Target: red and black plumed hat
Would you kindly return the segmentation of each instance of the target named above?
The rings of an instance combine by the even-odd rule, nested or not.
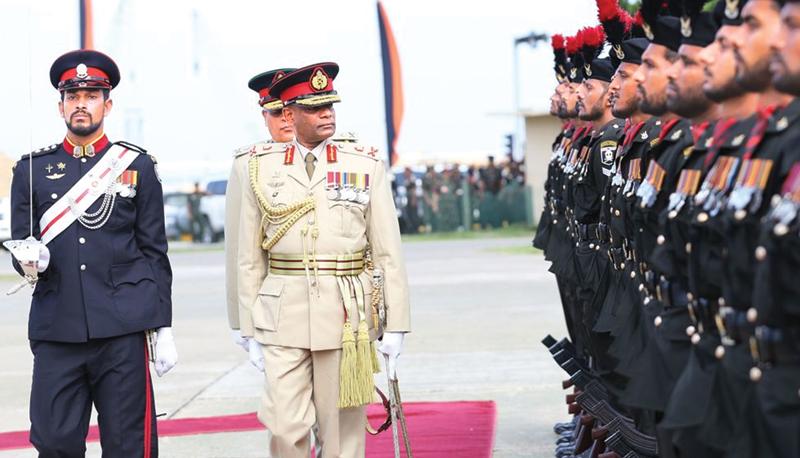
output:
[[[581,29],[573,36],[566,38],[566,51],[569,61],[570,66],[569,71],[568,78],[570,82],[579,83],[583,81],[583,61],[581,53],[582,41],[583,35]]]
[[[557,80],[560,83],[567,81],[568,77],[568,64],[567,60],[565,39],[564,39],[563,35],[555,34],[551,38],[551,43],[554,55],[554,68]]]

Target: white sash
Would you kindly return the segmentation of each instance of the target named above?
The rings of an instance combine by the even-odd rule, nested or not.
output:
[[[137,157],[139,153],[120,145],[113,144],[103,155],[96,165],[86,174],[64,195],[49,208],[40,219],[40,240],[46,245],[73,223],[100,197],[105,194],[110,185],[118,178]]]

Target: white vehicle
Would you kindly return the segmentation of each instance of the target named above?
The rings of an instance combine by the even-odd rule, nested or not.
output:
[[[227,179],[221,179],[207,182],[205,189],[205,194],[200,198],[199,207],[200,214],[198,220],[201,225],[200,230],[200,241],[207,242],[215,242],[224,238],[225,204],[225,195],[227,184]]]
[[[11,210],[10,197],[0,197],[0,243],[11,239]]]

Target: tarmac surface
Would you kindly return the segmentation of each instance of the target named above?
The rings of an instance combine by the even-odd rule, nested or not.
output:
[[[548,332],[559,338],[565,335],[562,312],[554,277],[546,271],[549,264],[531,248],[529,238],[516,238],[405,242],[404,247],[411,292],[412,329],[399,362],[398,376],[405,401],[493,400],[498,405],[494,457],[553,457],[554,442],[553,423],[567,418],[560,382],[564,375],[539,341]],[[224,254],[220,246],[175,245],[170,248],[173,271],[174,330],[180,363],[163,378],[154,377],[157,411],[169,418],[186,418],[254,412],[257,407],[263,375],[252,368],[241,348],[233,344],[227,324],[224,290]],[[25,289],[12,296],[0,296],[0,406],[0,432],[29,429],[28,408],[32,358],[26,336],[30,289]],[[225,458],[265,457],[267,434],[263,431],[160,438],[160,457]],[[0,251],[0,295],[17,282],[8,253]],[[0,458],[37,456],[33,449],[0,452]],[[99,444],[89,444],[86,457],[100,457]]]

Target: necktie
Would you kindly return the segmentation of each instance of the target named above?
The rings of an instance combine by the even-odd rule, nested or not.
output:
[[[313,175],[313,173],[315,169],[315,165],[316,159],[314,155],[309,152],[309,153],[306,154],[305,159],[305,168],[309,178],[310,180]]]

